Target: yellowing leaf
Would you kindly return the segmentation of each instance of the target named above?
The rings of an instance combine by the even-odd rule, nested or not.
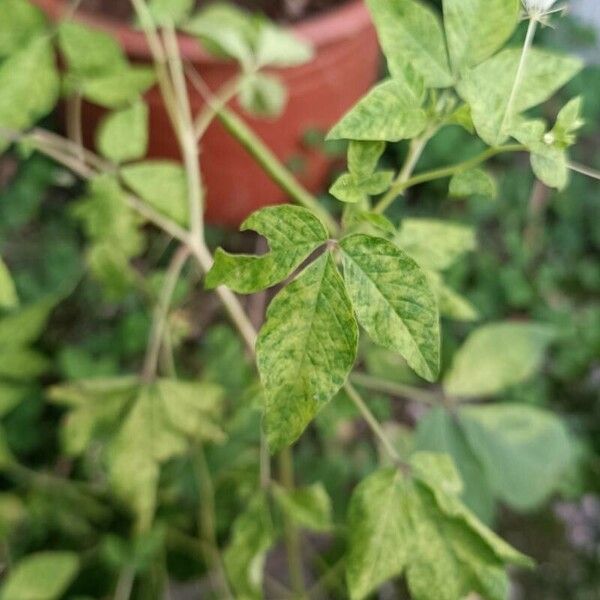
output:
[[[326,252],[277,295],[269,307],[266,322],[260,332],[257,344],[257,357],[258,367],[266,395],[265,422],[270,448],[275,451],[294,442],[318,412],[343,385],[354,362],[357,350],[358,332],[351,304],[331,254]]]
[[[209,290],[224,284],[238,293],[252,293],[275,285],[290,275],[314,250],[328,239],[327,231],[319,219],[310,211],[304,208],[290,205],[282,205],[261,209],[250,216],[241,226],[241,230],[253,230],[265,237],[270,244],[270,252],[262,256],[234,255],[218,249],[215,255],[215,263],[207,275],[205,285]]]
[[[429,285],[426,275],[412,258],[393,244],[383,239],[360,234],[345,237],[340,244],[343,254],[344,278],[359,321],[376,344],[400,353],[420,376],[431,381],[436,378],[439,370],[439,317],[436,299]]]

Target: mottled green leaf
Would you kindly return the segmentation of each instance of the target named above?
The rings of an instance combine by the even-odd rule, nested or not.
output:
[[[76,554],[69,552],[41,552],[27,556],[15,565],[8,575],[0,593],[0,599],[5,600],[59,600],[75,577],[79,568],[79,560]]]
[[[59,79],[52,47],[48,38],[44,36],[33,40],[30,44],[14,53],[0,64],[0,128],[12,130],[23,130],[32,126],[41,118],[47,115],[54,108],[59,96]],[[0,136],[0,152],[8,145],[7,141]]]
[[[569,179],[568,159],[565,150],[555,147],[549,147],[542,153],[533,153],[531,156],[531,163],[534,173],[539,180],[549,187],[561,190],[567,186]]]
[[[426,125],[426,115],[409,88],[401,82],[392,79],[383,82],[375,87],[353,107],[331,131],[328,135],[328,139],[343,139],[371,141],[388,141],[393,142],[411,138],[422,132]]]
[[[451,366],[444,379],[444,390],[450,395],[468,398],[495,394],[513,385],[520,383],[535,373],[542,363],[546,349],[555,337],[555,332],[550,326],[537,323],[502,322],[483,326],[474,331],[455,355]]]
[[[186,227],[189,222],[188,193],[187,177],[184,170],[179,163],[160,160],[142,162],[124,167],[119,171],[125,184],[136,194],[158,211],[169,217],[179,224]]]
[[[289,285],[277,295],[269,307],[266,322],[260,332],[257,347],[258,368],[266,393],[265,423],[270,447],[274,451],[295,441],[318,412],[343,385],[354,362],[357,350],[358,331],[351,304],[331,254],[327,252],[306,269]]]
[[[17,307],[19,303],[19,301],[14,282],[8,269],[4,261],[0,257],[0,308],[5,309],[11,309]]]
[[[520,510],[530,510],[542,503],[553,492],[559,488],[562,479],[571,461],[571,447],[568,432],[560,420],[550,412],[532,406],[512,404],[463,407],[460,412],[462,428],[471,446],[484,467],[487,479],[498,497],[514,508]]]
[[[472,170],[463,171],[453,176],[450,182],[449,191],[450,197],[465,197],[478,196],[491,199],[496,199],[498,192],[498,186],[494,177],[488,172],[483,169],[470,169]]]
[[[160,464],[173,457],[185,453],[191,438],[222,440],[222,433],[214,421],[215,415],[221,411],[212,385],[207,389],[202,383],[190,383],[174,380],[160,380],[154,384],[143,385],[140,389],[136,400],[126,417],[111,447],[109,467],[113,488],[120,497],[132,507],[136,515],[138,530],[143,531],[150,527],[156,506],[156,497]]]
[[[277,77],[260,73],[251,73],[243,77],[240,85],[239,96],[239,102],[244,109],[251,114],[261,117],[276,117],[280,116],[285,107],[287,99],[287,91],[285,87]]]
[[[462,256],[476,248],[475,232],[471,227],[456,223],[422,218],[409,218],[403,220],[394,242],[405,251],[424,268],[435,271],[442,271],[448,268]]]
[[[505,50],[466,73],[458,88],[461,95],[470,105],[474,123],[478,134],[488,145],[497,146],[505,141],[516,117],[520,113],[545,101],[580,71],[583,63],[578,59],[534,48],[528,52],[521,84],[517,91],[510,116],[507,111],[521,56],[521,50],[517,48]]]
[[[484,522],[490,522],[493,518],[495,507],[494,496],[487,479],[483,464],[475,454],[460,424],[458,418],[443,408],[435,408],[419,421],[415,436],[415,450],[444,453],[450,456],[458,469],[464,486],[461,495],[463,502],[471,510]]]
[[[443,4],[444,14],[444,22],[451,62],[455,72],[460,73],[463,69],[477,65],[491,56],[504,45],[514,31],[518,23],[521,6],[520,0],[444,0]]]
[[[97,146],[101,154],[113,162],[118,163],[139,159],[146,154],[148,141],[148,109],[144,101],[137,101],[130,107],[116,111],[106,116],[97,130]]]
[[[393,171],[381,171],[361,179],[350,173],[343,174],[334,182],[329,191],[332,195],[342,202],[353,203],[361,203],[369,196],[377,195],[386,191],[390,186],[395,174]]]
[[[417,0],[368,0],[367,2],[377,29],[381,45],[386,56],[391,74],[403,71],[407,63],[411,65],[420,73],[428,87],[449,87],[453,82],[448,60],[445,37],[439,17],[431,8]]]
[[[413,478],[394,468],[380,470],[369,476],[356,488],[351,499],[348,516],[349,550],[347,561],[347,578],[351,600],[362,600],[387,580],[405,574],[412,597],[419,600],[458,600],[474,592],[490,600],[504,600],[508,591],[508,582],[504,567],[509,564],[527,565],[530,561],[502,541],[476,519],[458,500],[460,480],[446,455],[432,455],[417,453],[412,460]]]
[[[2,5],[2,17],[0,20],[0,58],[7,56],[30,43],[32,39],[44,32],[46,28],[46,20],[41,10],[26,0],[3,0]]]
[[[268,499],[262,492],[251,499],[243,513],[238,516],[233,525],[231,540],[224,553],[223,557],[228,576],[237,598],[241,600],[263,600],[263,574],[267,551],[276,542],[277,534],[271,518]]]
[[[139,96],[147,91],[155,83],[155,75],[152,68],[139,66],[125,68],[115,72],[84,80],[81,84],[81,93],[89,101],[109,109],[117,109],[134,102]]]
[[[367,178],[375,173],[379,160],[385,150],[386,144],[380,141],[350,141],[348,148],[348,169],[351,174],[360,179]]]
[[[328,531],[332,526],[332,512],[331,501],[325,487],[320,483],[316,483],[310,486],[289,490],[277,485],[273,488],[274,496],[280,507],[286,514],[300,526],[317,532]]]
[[[377,344],[400,353],[420,376],[433,381],[439,372],[439,350],[440,338],[438,309],[436,299],[429,285],[426,275],[412,258],[393,244],[384,239],[360,234],[354,234],[343,239],[340,244],[343,253],[344,275],[347,287],[360,323]]]
[[[319,219],[308,209],[291,205],[281,205],[261,209],[250,216],[241,226],[241,230],[253,230],[265,237],[270,244],[270,252],[262,256],[232,255],[219,248],[215,254],[215,263],[207,275],[205,285],[209,290],[221,285],[226,285],[235,291],[241,293],[252,293],[275,285],[290,275],[314,250],[328,239],[327,231]]]

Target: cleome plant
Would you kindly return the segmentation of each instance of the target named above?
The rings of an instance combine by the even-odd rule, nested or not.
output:
[[[275,24],[221,3],[194,11],[189,0],[132,0],[137,26],[144,30],[154,65],[131,65],[116,41],[76,20],[76,4],[66,5],[63,21],[50,24],[28,0],[0,1],[0,148],[24,154],[42,153],[81,178],[86,191],[68,210],[86,236],[86,268],[115,302],[134,285],[142,288],[155,305],[147,349],[139,372],[54,383],[45,393],[64,414],[60,439],[65,457],[89,466],[91,450],[102,477],[47,478],[72,503],[95,515],[106,501],[122,505],[132,520],[130,545],[119,549],[119,572],[105,597],[159,598],[171,575],[162,568],[162,591],[149,592],[150,568],[185,534],[172,530],[197,518],[171,502],[173,463],[191,461],[200,482],[199,517],[200,543],[187,543],[188,552],[203,561],[211,583],[205,597],[241,599],[330,597],[360,600],[370,597],[384,584],[402,578],[414,600],[506,599],[509,595],[508,567],[534,568],[533,562],[490,530],[498,502],[520,511],[536,507],[557,490],[574,459],[570,434],[560,419],[547,410],[523,404],[486,402],[538,372],[556,333],[550,325],[520,320],[487,324],[474,329],[441,375],[441,318],[477,322],[477,310],[445,282],[445,271],[477,246],[475,232],[466,225],[428,218],[398,218],[391,205],[417,185],[437,180],[447,180],[449,198],[495,197],[498,187],[485,163],[508,152],[529,155],[534,175],[549,188],[565,189],[573,171],[597,178],[596,172],[570,161],[569,152],[582,125],[582,98],[570,99],[550,124],[530,111],[549,99],[583,68],[578,59],[535,47],[535,34],[562,8],[547,0],[443,0],[443,12],[419,0],[366,0],[387,62],[388,74],[331,129],[327,138],[347,142],[347,170],[334,181],[329,193],[339,202],[331,213],[302,186],[228,104],[236,96],[243,110],[262,117],[280,114],[287,96],[275,70],[311,61],[312,49]],[[200,166],[203,135],[214,120],[219,120],[289,196],[290,204],[266,207],[250,215],[240,228],[264,236],[269,250],[257,255],[232,253],[209,244],[204,220],[205,196]],[[344,404],[363,418],[380,453],[380,462],[355,485],[345,514],[335,514],[324,483],[295,487],[293,446],[334,407]],[[206,290],[214,291],[255,365],[259,380],[238,396],[222,382],[178,366],[185,348],[174,329],[173,308],[197,281],[198,268]],[[21,307],[8,268],[0,263],[0,414],[7,416],[49,369],[49,361],[35,345],[51,312],[66,294]],[[20,552],[6,571],[1,599],[60,599],[89,573],[85,556],[67,545],[59,550]],[[325,588],[306,579],[301,531],[324,533],[342,543],[343,584]],[[147,160],[149,111],[143,94],[158,85],[180,147],[183,162]],[[460,126],[486,147],[466,160],[425,171],[416,169],[432,137],[448,126]],[[239,63],[239,73],[220,90],[212,91],[180,54],[177,31],[195,36],[209,53]],[[393,427],[380,422],[367,394],[403,397],[425,405],[408,450]],[[249,445],[253,475],[233,491],[241,500],[224,533],[216,518],[215,478],[227,477],[228,457],[246,455]],[[170,263],[151,287],[135,265],[156,235],[168,240]],[[283,540],[287,552],[290,589],[265,596],[266,555]],[[36,487],[45,476],[24,467],[0,435],[0,468],[8,480]],[[81,106],[84,101],[105,109],[92,150],[82,144]],[[412,385],[375,376],[368,364],[393,357],[398,369],[413,371]],[[67,138],[37,126],[60,102],[65,106]],[[397,170],[382,166],[386,145],[401,142],[407,150],[404,162]],[[271,298],[263,323],[250,316],[241,295]],[[205,96],[203,111],[191,114],[188,85]],[[20,505],[17,490],[0,501],[3,516]],[[525,42],[515,47],[518,25],[527,19]],[[249,411],[255,416],[250,437],[240,424]],[[234,380],[243,359],[229,364],[226,380]],[[12,529],[5,525],[5,547],[10,547]],[[279,478],[271,472],[274,456],[279,462]]]

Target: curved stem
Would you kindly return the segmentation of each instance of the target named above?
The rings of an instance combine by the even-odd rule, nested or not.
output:
[[[165,279],[157,305],[155,309],[143,370],[143,377],[145,381],[151,381],[156,375],[161,347],[163,340],[169,309],[176,286],[184,266],[190,255],[190,249],[186,246],[181,246],[175,254],[167,271]]]
[[[473,168],[493,157],[504,153],[526,151],[527,149],[524,145],[518,144],[508,144],[502,146],[489,148],[480,154],[472,158],[453,165],[424,172],[413,176],[402,182],[397,182],[374,208],[374,213],[382,214],[392,201],[405,190],[420,184],[452,176],[456,174]],[[392,197],[391,202],[388,197]]]

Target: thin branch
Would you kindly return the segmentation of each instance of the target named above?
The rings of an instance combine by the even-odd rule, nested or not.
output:
[[[591,168],[580,164],[572,162],[568,164],[568,168],[573,171],[588,177],[596,180],[600,180],[600,171]]]
[[[441,399],[436,393],[411,386],[387,380],[361,373],[353,373],[350,378],[355,384],[361,387],[396,397],[404,398],[432,406],[436,406],[440,403]]]

